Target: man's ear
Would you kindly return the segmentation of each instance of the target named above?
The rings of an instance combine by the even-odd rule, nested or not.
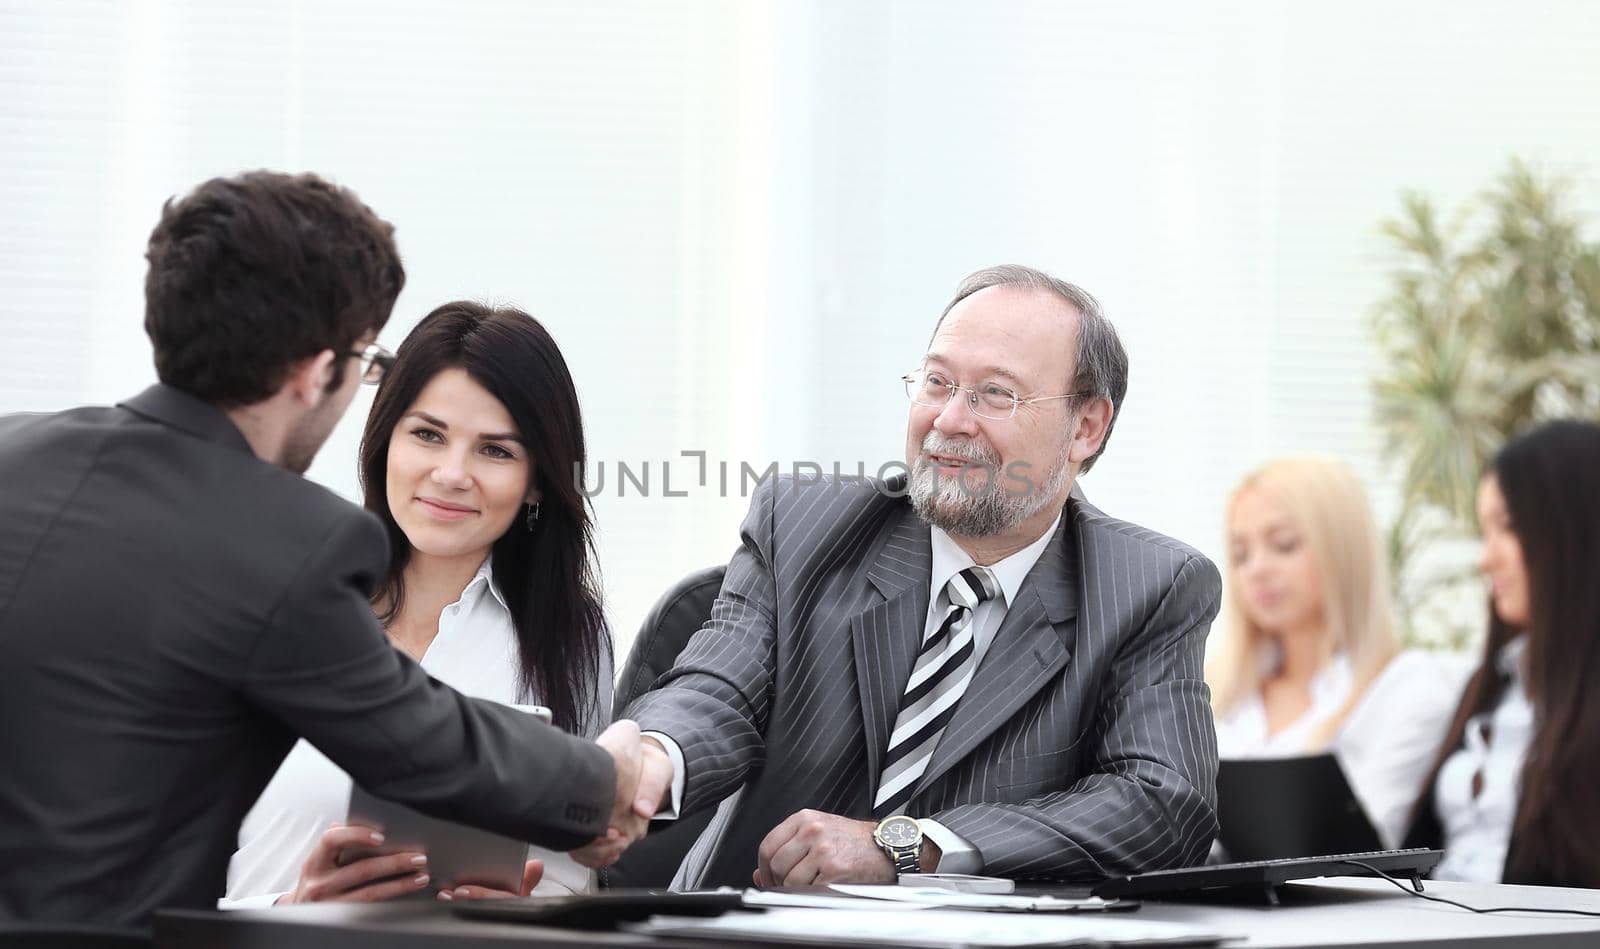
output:
[[[333,374],[336,355],[332,349],[327,349],[293,364],[283,388],[295,401],[313,409],[326,397]]]
[[[1114,406],[1110,398],[1100,397],[1089,401],[1076,420],[1069,452],[1069,461],[1075,465],[1079,465],[1099,450],[1105,439],[1113,416]]]

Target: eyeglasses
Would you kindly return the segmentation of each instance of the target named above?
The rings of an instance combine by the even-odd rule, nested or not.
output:
[[[349,356],[361,359],[359,376],[362,384],[375,385],[380,383],[387,372],[393,365],[396,359],[395,354],[384,347],[374,342],[369,344],[360,352],[348,352]]]
[[[1006,420],[1013,417],[1019,405],[1091,395],[1085,392],[1023,398],[1010,389],[995,382],[987,382],[975,387],[958,385],[940,372],[931,370],[917,370],[902,377],[908,397],[918,404],[939,407],[946,405],[958,390],[966,394],[967,405],[976,416],[992,420]]]

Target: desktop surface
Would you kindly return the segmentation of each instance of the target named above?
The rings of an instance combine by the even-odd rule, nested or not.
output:
[[[1422,901],[1379,879],[1327,878],[1286,885],[1280,907],[1251,902],[1165,902],[1149,899],[1128,918],[1184,923],[1243,938],[1224,945],[1278,949],[1310,949],[1462,946],[1473,949],[1525,946],[1531,949],[1573,949],[1600,946],[1600,918],[1524,914],[1477,915],[1449,906]],[[224,946],[246,948],[292,945],[309,949],[345,949],[378,944],[398,949],[499,947],[517,943],[539,947],[620,946],[658,946],[737,945],[676,939],[654,939],[636,935],[462,920],[454,916],[448,903],[399,903],[378,905],[300,905],[260,910],[224,912],[181,911],[158,914],[154,932],[160,949],[213,949]],[[1478,906],[1524,906],[1600,911],[1600,891],[1545,887],[1429,882],[1425,892]]]

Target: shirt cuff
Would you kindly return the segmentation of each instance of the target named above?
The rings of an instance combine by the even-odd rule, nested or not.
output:
[[[641,737],[654,739],[665,749],[673,768],[673,775],[669,805],[659,810],[652,820],[675,820],[680,816],[686,780],[686,769],[683,755],[680,747],[673,739],[663,733],[652,731],[643,731]]]
[[[977,849],[966,840],[936,821],[929,819],[919,819],[924,836],[940,847],[941,857],[933,872],[943,873],[976,874],[982,867],[982,859]]]

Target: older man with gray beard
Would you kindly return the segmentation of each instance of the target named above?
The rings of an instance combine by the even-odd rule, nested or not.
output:
[[[677,886],[792,885],[890,881],[907,872],[968,872],[1026,879],[1079,881],[1200,862],[1215,832],[1215,740],[1201,664],[1205,636],[1219,604],[1220,582],[1214,566],[1189,546],[1100,513],[1073,486],[1104,449],[1126,389],[1127,355],[1092,295],[1035,269],[1006,265],[972,274],[940,317],[921,366],[903,378],[911,401],[906,444],[909,483],[769,481],[757,492],[711,616],[666,675],[625,713],[646,731],[645,771],[672,782],[657,817],[664,820],[714,807],[718,813],[678,870]]]

